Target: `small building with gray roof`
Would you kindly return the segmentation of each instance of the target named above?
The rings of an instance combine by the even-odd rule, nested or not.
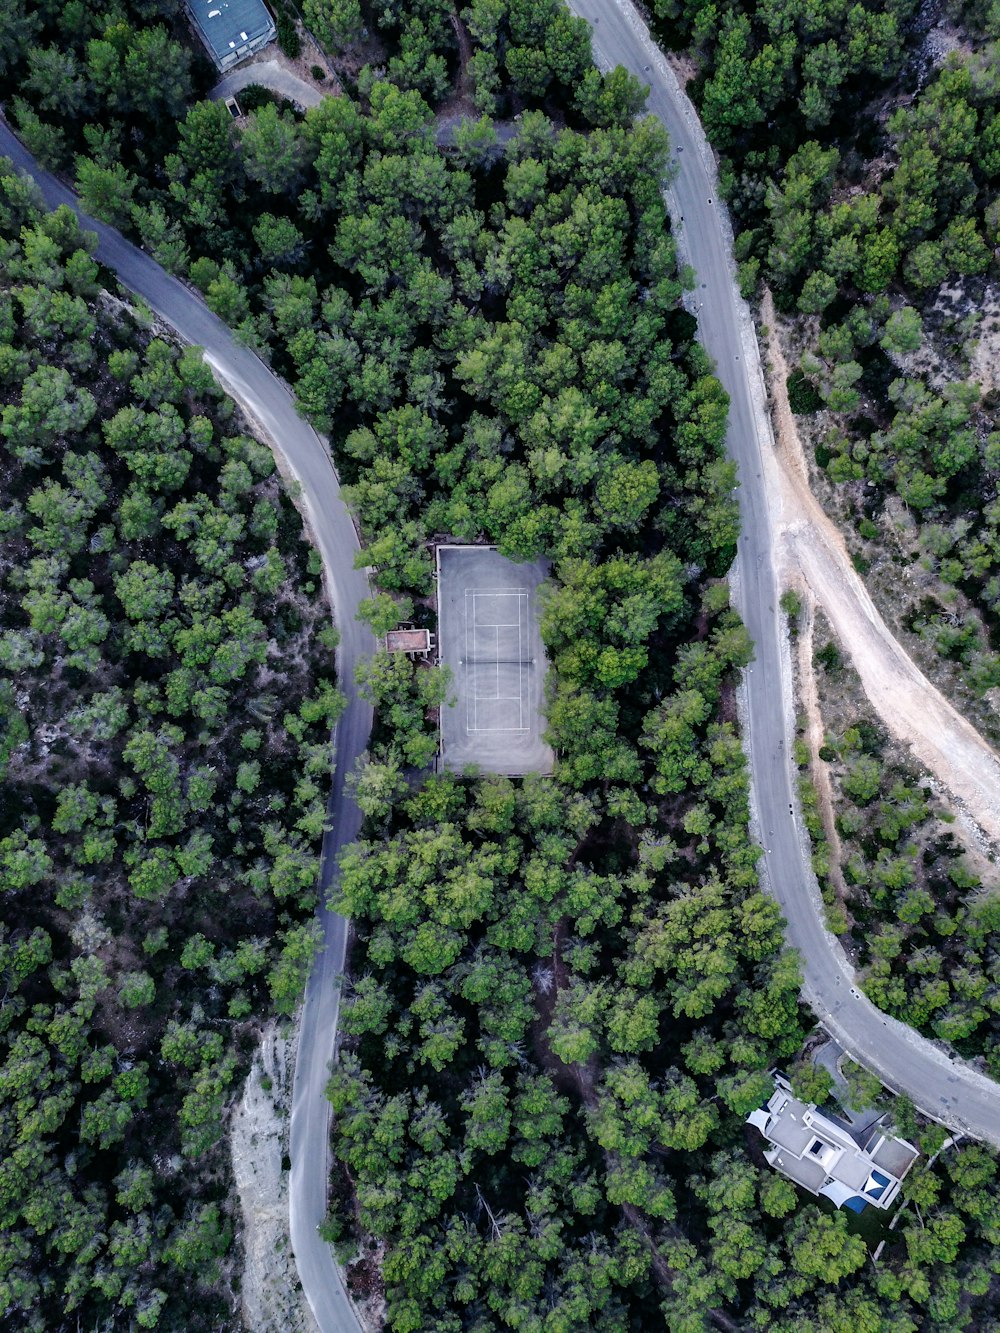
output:
[[[198,33],[218,68],[224,71],[230,69],[269,44],[276,37],[276,26],[271,14],[262,0],[186,0],[187,7]]]

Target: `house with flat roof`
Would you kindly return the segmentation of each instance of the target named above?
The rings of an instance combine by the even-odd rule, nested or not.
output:
[[[844,1121],[794,1097],[787,1079],[775,1073],[775,1090],[767,1102],[747,1117],[769,1143],[763,1154],[771,1166],[815,1195],[827,1196],[836,1206],[860,1212],[869,1205],[887,1210],[896,1199],[903,1179],[920,1153],[914,1146],[883,1130],[884,1117],[859,1132]]]
[[[275,23],[263,0],[186,0],[187,7],[199,35],[219,69],[224,71],[231,68],[270,43],[276,36]]]
[[[434,649],[434,635],[427,629],[417,629],[410,627],[405,627],[390,631],[385,635],[385,645],[388,652],[403,652],[410,656],[425,656]]]

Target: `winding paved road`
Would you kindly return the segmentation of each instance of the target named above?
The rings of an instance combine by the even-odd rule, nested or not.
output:
[[[790,666],[777,598],[763,460],[775,448],[752,316],[736,287],[730,222],[719,202],[715,163],[695,111],[630,0],[573,0],[569,8],[592,23],[595,60],[605,69],[620,63],[650,86],[648,109],[666,125],[678,170],[667,191],[667,202],[682,258],[693,266],[699,280],[688,306],[698,316],[700,336],[731,399],[727,444],[740,469],[741,535],[733,578],[736,601],[756,645],[755,660],[743,679],[744,740],[749,756],[752,804],[757,834],[764,849],[764,882],[779,903],[787,922],[786,939],[801,955],[804,978],[803,995],[825,1028],[852,1057],[877,1073],[889,1088],[906,1094],[927,1114],[1000,1148],[1000,1086],[873,1006],[855,986],[853,971],[837,939],[826,930],[818,885],[811,869],[807,836],[801,822],[791,759],[794,718]]]
[[[341,638],[337,656],[338,678],[349,703],[336,728],[335,764],[329,808],[332,829],[323,844],[321,900],[327,901],[340,848],[357,838],[362,816],[345,790],[345,777],[367,745],[372,719],[371,707],[355,691],[354,665],[375,648],[369,628],[356,619],[357,608],[370,592],[366,572],[353,567],[359,545],[352,519],[341,498],[338,480],[326,445],[296,411],[290,390],[212,314],[197,296],[112,228],[83,214],[74,193],[40,167],[1,119],[0,152],[34,178],[49,208],[67,203],[98,237],[97,257],[187,342],[201,346],[218,379],[256,421],[283,456],[301,486],[312,539],[320,551]],[[339,1002],[338,976],[343,970],[347,936],[346,919],[324,910],[320,914],[325,940],[309,980],[301,1017],[290,1121],[290,1222],[292,1246],[303,1287],[322,1333],[361,1333],[329,1245],[318,1236],[316,1228],[326,1215],[331,1109],[324,1092],[334,1048]]]
[[[668,191],[668,203],[682,254],[699,276],[690,305],[731,400],[728,445],[739,466],[742,530],[733,582],[738,604],[756,645],[756,658],[744,682],[744,716],[756,827],[765,849],[765,881],[785,912],[788,940],[803,957],[804,997],[843,1048],[932,1116],[1000,1148],[1000,1087],[904,1026],[878,1012],[853,985],[853,972],[837,940],[825,929],[818,887],[811,873],[807,840],[798,815],[790,752],[794,721],[787,656],[778,610],[762,459],[774,447],[753,321],[735,286],[729,218],[718,205],[715,166],[694,111],[634,8],[625,0],[575,0],[571,7],[594,25],[594,55],[604,67],[620,63],[650,85],[649,109],[665,123],[680,167]],[[340,680],[350,702],[337,730],[337,760],[330,806],[334,827],[324,846],[323,884],[328,889],[339,847],[355,837],[361,817],[345,793],[344,778],[367,743],[372,714],[353,688],[353,664],[373,647],[369,632],[354,617],[368,591],[366,575],[352,567],[357,541],[327,449],[312,429],[298,417],[288,390],[192,293],[109,227],[82,216],[99,237],[98,257],[187,341],[201,346],[221,381],[263,426],[301,482],[314,538],[322,554],[342,636],[338,657]],[[339,997],[336,983],[346,948],[346,922],[324,911],[325,947],[310,979],[303,1012],[291,1120],[291,1240],[304,1289],[323,1333],[359,1329],[330,1249],[315,1233],[326,1207],[330,1113],[323,1091],[334,1043]],[[49,206],[77,203],[71,192],[42,170],[1,122],[0,150],[36,179]]]

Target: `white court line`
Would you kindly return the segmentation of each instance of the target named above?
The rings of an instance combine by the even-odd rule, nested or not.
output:
[[[499,700],[500,694],[499,666],[500,642],[499,623],[494,630],[494,650],[495,654],[494,673],[494,698]]]
[[[521,601],[520,596],[517,600],[517,730],[522,733],[524,729],[524,652],[521,648]],[[526,596],[523,603],[527,608],[528,600]]]
[[[474,658],[474,652],[470,652],[470,633],[474,643],[475,623],[475,602],[473,593],[472,612],[471,618],[469,612],[470,589],[465,590],[465,658],[467,662]],[[478,719],[476,714],[475,695],[475,667],[472,671],[471,689],[466,692],[466,731],[475,730]]]
[[[523,645],[522,628],[528,613],[528,590],[520,588],[486,589],[465,588],[465,624],[466,662],[470,668],[470,687],[466,692],[466,732],[515,733],[529,731],[524,725]],[[509,629],[517,627],[518,691],[516,695],[501,695],[499,674],[500,658],[500,628]],[[518,712],[517,726],[512,727],[479,727],[479,702],[517,704]],[[486,597],[508,600],[516,597],[516,621],[494,620],[479,622],[479,600]],[[493,664],[479,661],[478,631],[494,629],[494,660]],[[492,665],[494,672],[493,694],[483,694],[480,687],[481,669]],[[498,605],[493,615],[502,612]],[[471,614],[469,604],[470,596],[472,601]]]

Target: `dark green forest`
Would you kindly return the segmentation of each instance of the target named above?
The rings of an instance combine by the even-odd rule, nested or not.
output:
[[[752,650],[723,583],[738,534],[732,468],[723,455],[726,403],[687,317],[661,194],[669,148],[632,78],[591,68],[586,28],[558,4],[480,0],[462,15],[473,56],[463,71],[455,26],[441,0],[371,11],[344,1],[306,0],[306,18],[333,54],[375,29],[384,59],[305,116],[261,90],[242,95],[243,120],[201,97],[214,80],[175,6],[4,2],[0,77],[9,112],[32,150],[74,180],[88,208],[134,235],[293,383],[303,412],[328,434],[380,586],[372,623],[430,616],[430,538],[443,534],[554,562],[541,625],[551,662],[548,727],[559,761],[551,778],[424,777],[445,682],[426,668],[378,653],[361,673],[378,714],[369,757],[353,781],[366,826],[344,860],[340,900],[356,926],[340,1062],[330,1085],[338,1163],[327,1235],[345,1258],[369,1232],[383,1242],[388,1327],[400,1330],[742,1330],[891,1333],[995,1327],[996,1160],[978,1146],[953,1150],[906,1182],[913,1202],[875,1267],[855,1222],[819,1207],[766,1167],[743,1123],[781,1062],[805,1092],[829,1093],[798,1055],[810,1027],[776,907],[757,886],[733,685]],[[196,1329],[233,1326],[232,1208],[214,1136],[259,1019],[293,1009],[307,961],[330,724],[338,709],[317,569],[266,450],[237,431],[197,357],[148,334],[101,292],[84,243],[65,218],[37,219],[22,187],[6,175],[4,413],[4,666],[10,682],[3,826],[18,887],[4,871],[10,987],[2,1010],[15,1071],[49,1069],[52,1102],[4,1090],[5,1179],[0,1308],[10,1328],[86,1324]],[[483,117],[438,147],[433,111],[464,78]],[[944,1136],[898,1104],[899,1125],[932,1153]],[[895,41],[877,13],[850,20],[868,43]],[[879,63],[854,53],[843,96]],[[516,135],[503,145],[489,117],[517,115]],[[62,1012],[77,1006],[82,1037],[64,1038]]]
[[[657,10],[674,40],[695,43],[701,69],[691,88],[722,161],[723,186],[732,206],[744,293],[753,297],[765,282],[794,339],[805,350],[789,385],[792,404],[815,446],[815,460],[850,523],[860,572],[884,542],[899,576],[915,583],[898,608],[899,630],[933,658],[972,704],[991,698],[1000,681],[1000,438],[996,381],[973,375],[976,341],[992,338],[1000,236],[1000,13],[995,5],[953,7],[948,16],[958,36],[953,53],[933,64],[923,47],[928,25],[914,4],[868,12],[860,6],[795,14],[789,9],[728,7],[717,26],[704,23],[706,11]],[[904,775],[880,767],[881,742],[858,743],[849,730],[829,744],[845,802],[838,819],[849,851],[851,934],[870,970],[868,990],[889,1011],[994,1063],[995,901],[945,846],[918,837],[927,815],[926,800]],[[990,707],[983,702],[975,721],[990,726]]]
[[[0,778],[0,980],[0,1304],[10,1328],[53,1329],[67,1316],[178,1328],[207,1326],[227,1309],[217,1292],[234,1230],[222,1114],[239,1080],[262,1014],[293,1013],[313,954],[317,872],[330,760],[329,732],[342,704],[331,672],[335,637],[326,615],[316,561],[268,448],[244,434],[195,349],[179,352],[103,289],[88,239],[68,210],[42,215],[21,179],[0,171],[0,440]]]
[[[932,66],[921,45],[928,27],[916,5],[905,1],[885,6],[827,6],[800,12],[789,6],[656,6],[665,31],[675,42],[694,42],[701,68],[690,88],[721,158],[723,187],[733,209],[743,290],[750,297],[764,281],[808,348],[793,382],[793,406],[808,415],[821,409],[825,422],[816,462],[843,491],[860,537],[874,539],[886,499],[898,499],[917,522],[921,562],[940,576],[941,594],[911,617],[909,628],[959,669],[969,690],[980,697],[1000,683],[1000,512],[997,505],[1000,458],[996,388],[973,381],[962,340],[991,333],[987,317],[1000,240],[1000,12],[995,4],[956,6],[949,16],[959,37],[952,55]],[[950,300],[958,313],[941,317]]]

